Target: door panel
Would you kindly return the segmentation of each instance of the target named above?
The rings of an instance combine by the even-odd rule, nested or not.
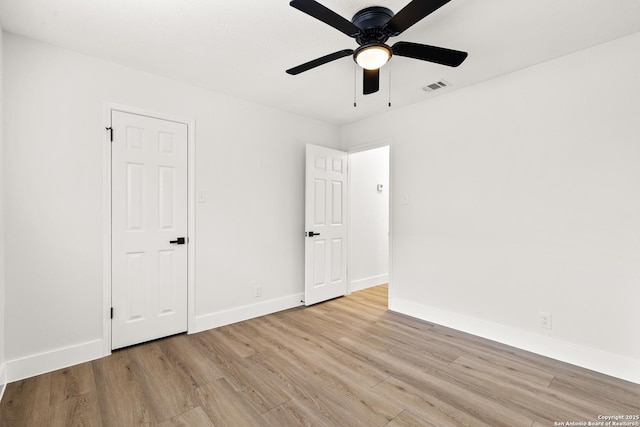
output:
[[[187,246],[169,243],[179,237],[187,237],[187,128],[185,124],[129,113],[112,111],[113,138],[112,149],[112,304],[113,308],[112,333],[112,348],[114,349],[182,332],[187,330]]]
[[[343,183],[340,181],[332,181],[332,211],[331,224],[335,226],[339,226],[343,224],[343,211],[344,205],[342,202],[344,198],[343,191]]]
[[[347,153],[332,149],[313,145],[307,145],[306,174],[306,207],[305,222],[306,232],[314,232],[313,236],[305,236],[305,304],[309,305],[347,294],[347,252],[346,248],[347,236],[346,214],[347,202]]]

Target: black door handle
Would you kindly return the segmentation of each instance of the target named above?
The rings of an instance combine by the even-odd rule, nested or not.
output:
[[[315,233],[312,231],[308,232],[307,231],[306,236],[310,237],[317,236],[321,235],[319,234],[321,233]]]
[[[178,237],[177,240],[173,240],[168,243],[175,244],[179,244],[177,245],[185,244],[186,242],[186,238],[184,237]]]

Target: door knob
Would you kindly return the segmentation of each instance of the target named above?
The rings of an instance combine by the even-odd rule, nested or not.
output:
[[[179,244],[177,245],[185,244],[186,242],[186,238],[184,237],[178,237],[177,240],[173,240],[168,243],[175,244]]]
[[[315,233],[312,231],[308,232],[307,231],[306,236],[310,237],[317,236],[321,235],[319,234],[321,233]]]

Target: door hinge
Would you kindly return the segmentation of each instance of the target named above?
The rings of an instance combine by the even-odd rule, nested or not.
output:
[[[113,319],[114,312],[114,308],[112,306],[110,309],[110,319]]]
[[[111,127],[106,127],[105,129],[109,131],[110,133],[110,142],[113,142],[113,128]]]

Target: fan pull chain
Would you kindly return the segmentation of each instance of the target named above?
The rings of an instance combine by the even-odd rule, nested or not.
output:
[[[388,101],[388,107],[391,107],[391,68],[389,65],[388,69],[389,70],[388,74],[389,82]],[[390,65],[392,64],[388,64]]]
[[[357,107],[356,101],[356,97],[357,75],[357,66],[355,62],[354,63],[354,101],[353,106],[356,107]]]

